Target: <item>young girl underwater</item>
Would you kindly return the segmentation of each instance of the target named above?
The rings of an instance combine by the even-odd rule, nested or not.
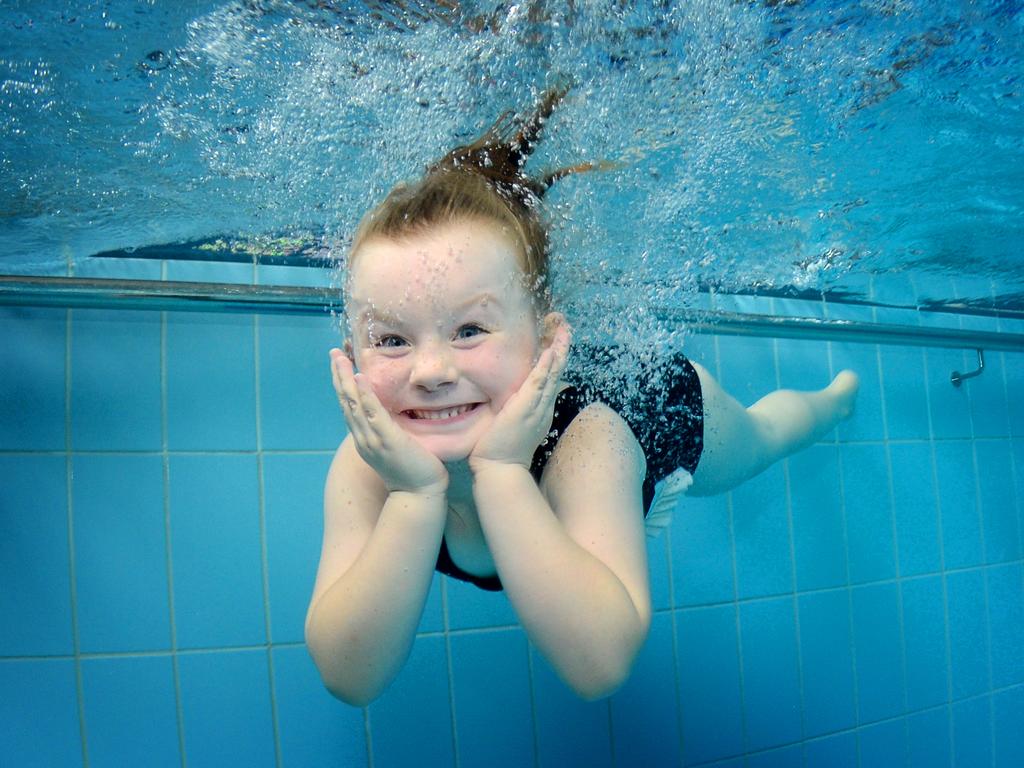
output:
[[[546,237],[539,201],[553,181],[591,165],[561,169],[536,180],[525,175],[523,165],[565,90],[551,90],[517,132],[506,114],[482,138],[445,156],[416,183],[399,185],[359,225],[348,258],[346,313],[350,333],[345,348],[331,350],[332,377],[349,433],[339,447],[326,480],[323,550],[306,622],[306,642],[328,690],[346,702],[361,706],[382,694],[408,658],[435,570],[489,589],[504,589],[529,638],[571,688],[587,700],[607,696],[623,683],[648,632],[651,616],[644,525],[660,480],[658,508],[668,510],[679,493],[705,495],[726,492],[780,459],[813,443],[851,412],[859,383],[854,373],[844,370],[825,389],[813,392],[775,391],[746,409],[725,392],[704,368],[678,355],[656,371],[637,372],[645,380],[665,377],[666,385],[627,404],[621,394],[562,379],[570,348],[570,326],[549,304]],[[597,362],[613,360],[615,350],[598,350]]]

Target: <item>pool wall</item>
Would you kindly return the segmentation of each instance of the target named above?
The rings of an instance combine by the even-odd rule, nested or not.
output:
[[[1017,766],[1024,751],[1024,519],[1024,353],[990,353],[984,374],[955,390],[948,375],[975,367],[973,351],[704,336],[688,338],[686,349],[747,404],[774,387],[817,388],[842,367],[856,368],[864,382],[856,416],[836,433],[724,497],[684,500],[668,533],[649,544],[655,617],[629,683],[605,702],[576,700],[528,643],[506,598],[437,576],[411,657],[393,686],[368,708],[350,708],[325,693],[303,644],[303,620],[318,558],[323,479],[344,427],[330,384],[326,350],[337,342],[329,318],[0,308],[0,762],[14,766],[479,766]],[[720,296],[706,299],[714,308],[1021,332],[1021,326],[1006,320]]]

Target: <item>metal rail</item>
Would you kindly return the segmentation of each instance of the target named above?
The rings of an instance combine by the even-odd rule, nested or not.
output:
[[[135,280],[0,276],[0,305],[118,310],[234,312],[261,314],[322,314],[341,311],[342,303],[338,290],[323,288]],[[686,325],[694,333],[929,347],[1024,352],[1024,334],[870,323],[857,321],[763,315],[701,310],[666,310],[657,313],[662,320]]]

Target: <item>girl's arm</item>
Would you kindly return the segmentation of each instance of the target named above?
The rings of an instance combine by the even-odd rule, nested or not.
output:
[[[325,491],[325,514],[323,547],[315,586],[306,619],[305,634],[307,645],[328,690],[339,699],[360,707],[380,695],[401,669],[410,651],[431,583],[446,516],[445,493],[387,491],[377,474],[358,456],[351,436],[339,448],[328,475]]]
[[[481,523],[503,585],[528,634],[565,681],[581,696],[592,699],[610,695],[626,678],[649,629],[651,615],[641,490],[645,466],[644,456],[628,426],[614,411],[595,403],[577,417],[559,441],[545,471],[542,492],[522,463],[474,461],[474,493]]]
[[[409,654],[430,585],[445,523],[448,474],[441,463],[396,426],[364,378],[354,372],[351,361],[336,348],[331,350],[333,382],[351,435],[340,446],[329,473],[325,493],[325,531],[318,575],[306,622],[306,642],[328,689],[340,699],[362,706],[380,694],[397,674]]]

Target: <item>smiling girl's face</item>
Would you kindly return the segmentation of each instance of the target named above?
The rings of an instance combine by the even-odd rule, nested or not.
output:
[[[349,279],[348,319],[352,334],[352,350],[357,368],[368,377],[376,395],[398,425],[443,462],[455,462],[467,458],[509,397],[519,389],[535,363],[542,347],[536,308],[524,282],[514,243],[493,223],[465,219],[432,228],[421,234],[400,240],[376,238],[362,244],[353,259]]]

